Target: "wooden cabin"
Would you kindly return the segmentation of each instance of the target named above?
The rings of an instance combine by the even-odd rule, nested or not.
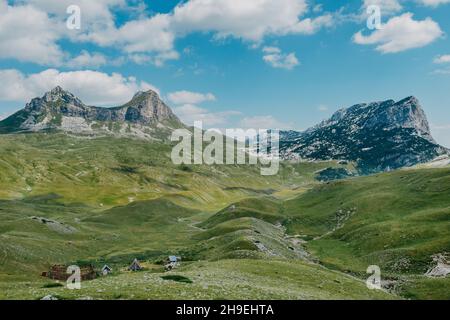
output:
[[[69,272],[67,272],[69,266],[63,265],[53,265],[50,269],[46,274],[48,278],[55,280],[65,281],[73,274]],[[97,274],[95,271],[94,267],[91,265],[88,265],[84,266],[80,266],[80,268],[81,280],[85,281],[86,280],[92,280],[96,278]]]
[[[130,271],[138,271],[142,270],[142,266],[141,268],[139,261],[136,259],[135,258],[133,262],[128,269]]]
[[[112,272],[112,268],[105,264],[102,269],[102,275],[105,276],[111,273]]]

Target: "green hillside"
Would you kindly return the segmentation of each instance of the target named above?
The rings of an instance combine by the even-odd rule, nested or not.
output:
[[[432,264],[432,254],[450,252],[449,221],[450,168],[403,170],[385,174],[321,183],[316,179],[321,170],[328,168],[344,168],[352,171],[352,165],[333,162],[283,162],[277,176],[262,177],[257,166],[176,166],[170,160],[171,145],[167,143],[107,137],[76,137],[55,133],[49,134],[0,135],[0,299],[22,298],[37,299],[49,294],[68,299],[82,297],[122,299],[218,298],[291,299],[449,298],[448,278],[432,279],[422,276]],[[92,264],[98,269],[106,263],[114,268],[114,275],[83,283],[82,291],[70,291],[39,275],[53,264]],[[366,269],[369,264],[379,264],[384,275],[395,284],[391,293],[368,290],[365,285]],[[161,262],[170,254],[182,257],[181,267],[165,273]],[[145,266],[144,272],[130,273],[125,269],[135,257]],[[173,281],[168,275],[183,276],[191,281],[185,282]]]
[[[401,276],[411,276],[413,281],[426,285],[430,284],[435,297],[450,299],[447,280],[426,281],[422,275],[433,265],[432,256],[437,254],[450,252],[450,168],[421,170],[402,170],[390,173],[336,182],[319,186],[295,199],[286,201],[285,206],[286,215],[294,217],[286,224],[289,233],[302,235],[315,240],[308,242],[307,249],[325,265],[331,268],[363,276],[368,265],[378,265],[386,276],[398,281],[399,287],[408,285],[409,280]]]

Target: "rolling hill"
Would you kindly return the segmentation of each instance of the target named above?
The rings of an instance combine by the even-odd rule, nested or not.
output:
[[[58,88],[34,100],[23,110],[0,123],[0,213],[0,299],[39,299],[49,294],[60,299],[92,298],[97,299],[169,299],[173,298],[202,299],[449,299],[449,278],[444,275],[429,277],[430,270],[445,269],[450,249],[450,166],[440,158],[433,163],[367,176],[356,176],[361,162],[329,160],[311,161],[298,160],[282,161],[277,176],[261,176],[259,165],[174,165],[169,157],[173,144],[166,138],[172,129],[182,125],[152,92],[139,93],[125,106],[103,110],[85,105],[71,94]],[[113,268],[113,275],[84,282],[81,291],[69,291],[62,284],[41,276],[53,264],[91,264],[98,270],[106,263]],[[369,290],[365,284],[368,265],[379,265],[382,272],[383,290]],[[163,262],[169,255],[181,256],[181,266],[171,271],[164,271]],[[142,262],[145,271],[134,273],[126,270],[135,257]],[[81,132],[68,125],[75,117],[84,121]],[[432,138],[423,132],[421,139],[432,144]],[[396,103],[389,103],[383,107],[390,108]]]

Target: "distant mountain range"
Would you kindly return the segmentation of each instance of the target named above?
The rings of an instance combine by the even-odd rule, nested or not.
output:
[[[337,111],[331,118],[303,132],[285,131],[280,132],[280,147],[281,157],[287,160],[298,159],[315,161],[322,160],[338,160],[355,162],[360,173],[371,173],[411,166],[432,160],[441,155],[448,154],[449,150],[437,144],[431,135],[427,118],[418,100],[414,97],[409,97],[398,102],[391,100],[357,105]],[[76,134],[96,135],[101,134],[110,134],[122,137],[129,136],[153,140],[166,139],[174,129],[186,127],[154,91],[137,92],[131,101],[119,107],[105,108],[85,105],[80,99],[60,87],[56,87],[40,98],[34,98],[21,110],[0,122],[0,133],[15,133],[59,130]]]
[[[64,90],[60,87],[56,87],[41,98],[34,98],[21,110],[0,122],[0,133],[29,132],[56,130],[82,134],[112,133],[122,136],[135,136],[143,138],[156,138],[169,134],[173,129],[185,127],[168,106],[161,100],[156,92],[150,90],[146,92],[139,92],[135,94],[131,101],[119,107],[105,108],[85,105],[82,101],[71,93]]]
[[[285,131],[280,133],[280,151],[283,159],[336,160],[346,160],[356,162],[358,169],[363,173],[370,173],[410,166],[429,161],[441,155],[449,153],[449,150],[437,144],[431,135],[429,125],[425,114],[418,100],[414,97],[409,97],[397,102],[390,100],[365,104],[358,104],[346,109],[339,110],[329,119],[303,132]]]

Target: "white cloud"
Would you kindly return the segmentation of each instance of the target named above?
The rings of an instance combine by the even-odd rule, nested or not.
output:
[[[171,27],[170,15],[166,14],[158,14],[152,17],[129,21],[119,28],[117,28],[113,25],[99,29],[95,28],[83,34],[79,35],[78,40],[83,41],[92,42],[100,46],[109,47],[116,47],[128,54],[130,60],[138,64],[146,64],[150,63],[161,67],[167,60],[175,60],[179,58],[179,54],[174,50],[175,34]]]
[[[171,60],[177,60],[179,57],[179,53],[175,51],[168,51],[166,52],[162,52],[155,55],[153,55],[142,53],[138,53],[130,54],[128,57],[130,60],[139,65],[153,64],[154,65],[158,67],[160,67],[164,66],[165,62]]]
[[[178,107],[173,108],[175,113],[182,121],[188,125],[193,125],[195,121],[202,121],[205,128],[209,128],[222,125],[227,124],[230,118],[231,117],[240,115],[241,113],[237,111],[232,111],[212,112],[208,110],[195,105],[190,104],[186,104]]]
[[[450,55],[441,55],[439,56],[434,59],[434,63],[438,64],[449,63],[450,63]]]
[[[198,121],[202,121],[204,128],[211,128],[228,124],[230,119],[241,114],[240,112],[232,110],[214,112],[197,105],[208,101],[216,101],[216,97],[211,93],[200,93],[183,90],[183,91],[172,92],[167,95],[168,100],[178,106],[173,109],[176,115],[185,123],[189,125],[194,125],[194,122]]]
[[[208,101],[215,101],[216,97],[211,93],[206,93],[206,94],[188,91],[176,91],[178,92],[173,92],[168,94],[168,97],[169,101],[175,104],[187,104],[191,105],[193,104],[197,104]]]
[[[38,9],[54,16],[65,23],[65,19],[67,19],[68,15],[66,11],[69,6],[75,5],[81,8],[81,29],[78,33],[83,33],[94,30],[104,29],[114,25],[114,16],[110,9],[119,7],[123,8],[127,8],[127,0],[121,0],[60,0],[56,1],[52,0],[20,0],[15,3],[29,4]],[[72,35],[78,32],[64,28],[68,35]]]
[[[426,6],[433,7],[438,7],[439,5],[446,4],[450,3],[450,0],[418,0],[420,3]]]
[[[142,65],[146,64],[151,63],[152,59],[152,56],[145,54],[131,54],[128,56],[130,60],[137,64]]]
[[[317,13],[322,11],[323,9],[323,4],[316,4],[313,8],[313,12]]]
[[[153,58],[152,62],[155,66],[160,67],[164,65],[166,61],[179,59],[179,54],[177,51],[173,50],[169,51],[167,51],[161,52],[155,55]]]
[[[67,66],[74,68],[78,68],[87,67],[97,68],[107,64],[107,59],[103,54],[99,53],[94,53],[92,54],[85,50],[83,50],[80,55],[79,55],[71,60],[67,63]]]
[[[361,31],[354,35],[353,40],[355,43],[363,45],[377,45],[376,50],[385,53],[395,53],[415,48],[426,46],[442,36],[443,32],[437,23],[430,18],[420,21],[413,20],[413,13],[405,13],[403,15],[391,18],[387,23],[382,25],[382,29],[374,31],[369,36],[364,36]]]
[[[147,61],[158,66],[162,65],[165,61],[178,58],[178,54],[172,49],[175,35],[173,31],[169,29],[169,15],[157,15],[151,18],[143,18],[131,21],[116,29],[112,8],[119,7],[126,9],[130,8],[126,0],[61,0],[57,1],[49,0],[28,0],[16,1],[14,6],[7,6],[6,0],[0,0],[0,58],[13,58],[21,61],[32,62],[43,65],[59,66],[66,64],[70,67],[97,67],[104,64],[103,59],[99,54],[82,53],[79,57],[72,57],[63,51],[57,42],[65,37],[73,42],[91,42],[101,46],[111,46],[129,54],[137,52],[157,52]],[[68,15],[66,11],[69,5],[78,5],[81,10],[81,30],[70,30],[64,25]],[[113,60],[113,64],[118,62]]]
[[[308,7],[305,0],[214,0],[190,0],[176,6],[172,13],[164,14],[159,14],[126,23],[118,29],[113,26],[85,34],[81,39],[105,46],[121,46],[123,50],[131,55],[131,59],[138,64],[151,63],[162,65],[165,61],[178,58],[174,43],[177,37],[181,37],[194,32],[212,32],[216,38],[234,37],[259,44],[266,35],[284,35],[293,33],[304,34],[311,34],[326,26],[330,26],[332,22],[332,16],[328,14],[314,18],[299,19],[307,12]]]
[[[325,27],[331,27],[335,22],[334,16],[330,14],[326,14],[315,18],[307,18],[300,21],[289,29],[289,33],[296,33],[308,35],[311,35],[317,32],[321,29]]]
[[[290,70],[299,65],[300,63],[296,57],[295,53],[283,54],[280,48],[274,47],[263,47],[263,54],[264,52],[263,60],[268,64],[275,68],[280,68]]]
[[[79,56],[72,57],[58,45],[58,41],[67,37],[73,41],[79,41],[80,33],[92,31],[97,28],[102,30],[108,26],[114,26],[114,18],[110,10],[110,5],[123,5],[125,0],[102,0],[98,1],[78,0],[62,0],[58,1],[42,0],[29,0],[17,1],[12,5],[7,5],[6,0],[0,0],[0,58],[11,58],[26,62],[31,62],[42,65],[60,66],[64,65],[72,68],[89,67],[97,68],[108,63],[105,56],[99,53],[89,53],[84,49]],[[74,4],[81,6],[82,26],[82,31],[68,30],[65,25],[65,20],[68,16],[66,12],[67,7]],[[117,65],[117,59],[110,62]]]
[[[159,14],[153,17],[130,21],[117,29],[114,26],[103,30],[97,30],[88,34],[80,39],[90,41],[102,46],[120,45],[124,51],[129,53],[158,51],[157,52],[171,51],[173,48],[173,44],[175,37],[169,28],[170,24],[170,20],[168,15]]]
[[[389,15],[401,11],[403,8],[399,1],[397,0],[363,0],[363,5],[362,7],[364,11],[370,6],[375,5],[380,7],[382,15],[383,14],[387,14]]]
[[[180,58],[174,44],[177,38],[196,32],[212,33],[215,38],[232,37],[259,44],[268,36],[277,36],[291,34],[313,34],[321,28],[331,26],[333,19],[331,14],[320,15],[319,10],[311,10],[317,17],[304,17],[309,10],[306,0],[189,0],[178,4],[172,12],[148,16],[142,8],[143,4],[125,0],[100,0],[96,1],[86,0],[18,0],[8,7],[5,0],[0,0],[0,5],[11,10],[3,10],[9,18],[0,17],[0,57],[9,57],[41,64],[59,66],[72,60],[74,65],[78,63],[76,59],[63,52],[57,44],[59,40],[66,38],[74,42],[89,42],[105,47],[113,47],[125,53],[130,60],[140,64],[150,63],[161,67],[166,61]],[[69,5],[78,5],[81,9],[81,30],[68,30],[65,26],[66,10]],[[116,23],[115,9],[126,10],[140,13],[136,20],[130,20],[119,26]],[[84,66],[95,66],[90,58],[85,55],[78,59],[85,61]],[[97,56],[96,63],[101,63]]]
[[[262,129],[284,129],[284,130],[292,128],[292,124],[285,123],[278,120],[272,116],[271,115],[268,115],[264,116],[259,116],[247,117],[243,118],[240,122],[240,126],[245,129],[257,129],[255,130]]]
[[[0,58],[12,58],[21,61],[32,62],[47,65],[60,65],[65,55],[56,43],[60,36],[56,23],[50,19],[46,13],[28,5],[22,6],[9,6],[6,1],[0,0]]]
[[[87,70],[83,71],[61,72],[55,69],[49,69],[38,73],[26,75],[15,69],[9,69],[7,70],[0,70],[0,79],[2,79],[2,86],[0,86],[0,99],[4,101],[14,101],[27,102],[32,98],[39,96],[58,85],[71,92],[82,99],[85,103],[95,105],[118,105],[127,102],[138,91],[143,91],[151,89],[157,91],[155,87],[143,81],[138,81],[132,77],[125,77],[117,73],[108,74],[96,71]]]
[[[268,35],[282,35],[290,33],[306,33],[302,26],[298,26],[301,22],[300,18],[307,12],[308,8],[306,0],[248,0],[244,1],[240,0],[191,0],[177,6],[174,11],[172,20],[175,30],[180,33],[200,31],[209,32],[214,32],[216,37],[221,38],[230,36],[254,42],[258,42]]]

